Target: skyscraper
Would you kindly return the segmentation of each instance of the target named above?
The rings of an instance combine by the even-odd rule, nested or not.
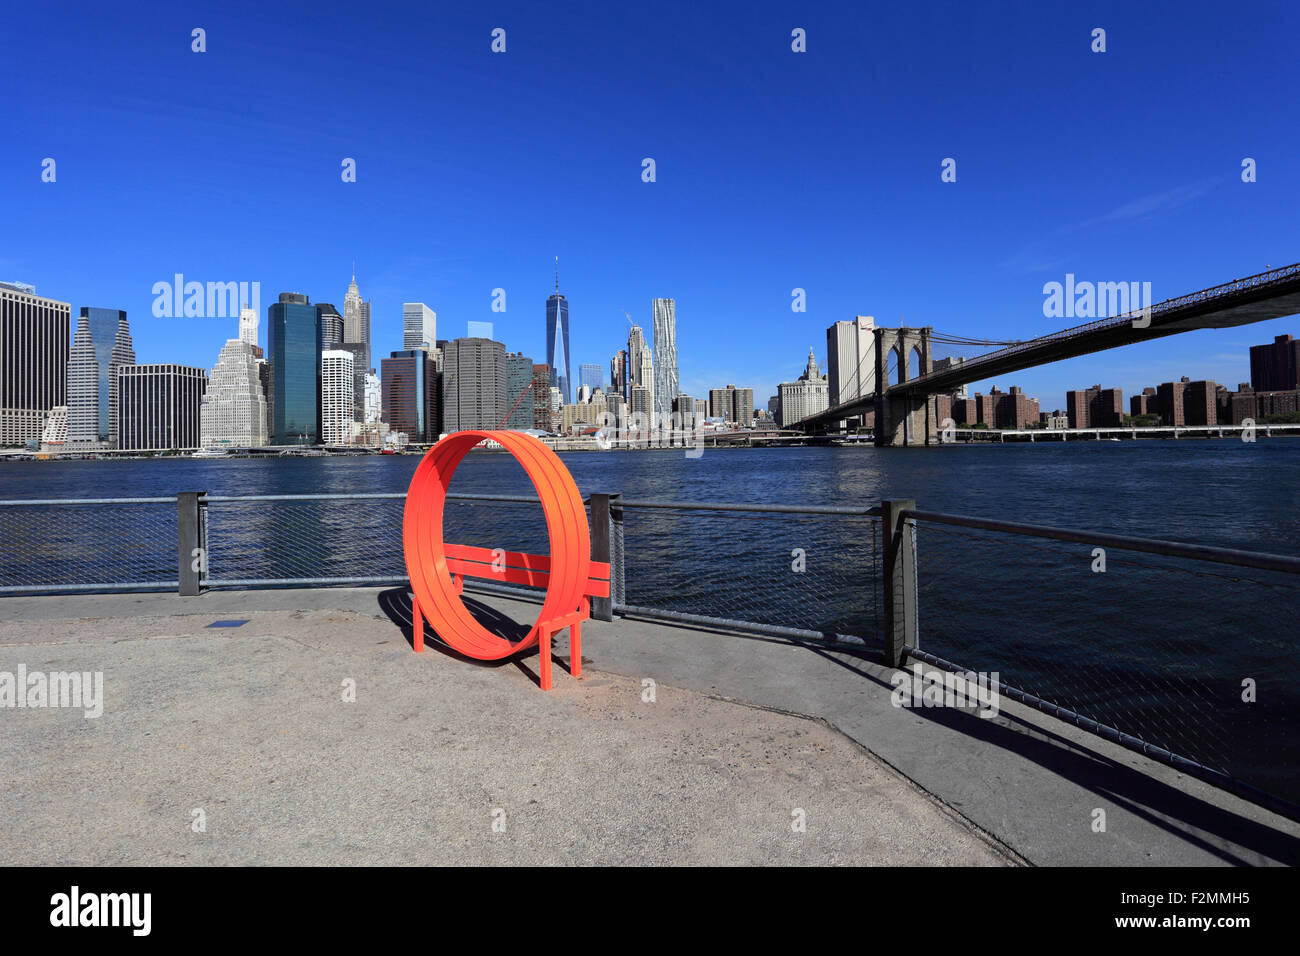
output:
[[[34,286],[16,283],[0,283],[0,446],[18,446],[42,435],[44,419],[51,410],[67,403],[67,378],[70,344],[70,304],[36,296]]]
[[[241,313],[240,338],[228,340],[219,355],[202,398],[200,414],[200,446],[204,448],[255,447],[268,445],[267,418],[267,402],[261,382],[258,362],[249,343],[242,336],[246,326]]]
[[[505,347],[502,343],[480,338],[463,338],[448,342],[443,353],[442,390],[443,429],[448,433],[473,429],[499,429],[509,409],[507,398],[507,369]]]
[[[436,340],[436,314],[425,303],[403,303],[403,350],[419,349],[431,350]]]
[[[68,363],[68,437],[70,446],[114,447],[118,416],[116,371],[118,366],[134,364],[135,357],[125,311],[87,307],[82,307]]]
[[[786,382],[778,384],[780,427],[786,427],[807,417],[825,411],[828,407],[828,383],[826,375],[820,372],[815,359],[814,349],[810,348],[809,356],[804,373],[794,382]]]
[[[619,350],[611,359],[610,368],[613,390],[626,402],[628,385],[627,381],[628,355],[626,350]]]
[[[853,321],[837,321],[827,329],[828,358],[828,399],[831,407],[875,394],[876,389],[874,355],[874,318],[870,316],[857,316]]]
[[[332,304],[326,303],[317,303],[316,308],[320,326],[321,348],[322,352],[338,348],[343,342],[343,319]]]
[[[343,341],[348,344],[359,344],[364,345],[362,365],[364,370],[373,371],[370,332],[370,318],[371,302],[361,300],[354,273],[345,297]]]
[[[506,356],[506,401],[509,414],[504,427],[514,430],[526,430],[534,428],[535,414],[533,376],[534,365],[531,358],[520,353],[512,353]]]
[[[381,360],[381,397],[382,417],[393,431],[407,434],[409,441],[419,443],[437,441],[440,428],[438,374],[434,358],[425,349],[412,349],[392,352],[389,358]]]
[[[317,444],[320,440],[320,334],[318,314],[306,295],[295,293],[281,293],[278,302],[268,307],[268,340],[271,390],[268,396],[272,444]]]
[[[258,338],[259,326],[259,318],[257,312],[245,305],[241,308],[239,324],[239,340],[253,347],[255,357],[262,358],[262,351],[259,346]]]
[[[1273,343],[1251,347],[1249,351],[1252,388],[1256,391],[1280,391],[1300,389],[1300,341],[1288,334],[1276,336]]]
[[[323,443],[336,445],[348,443],[352,440],[356,409],[353,352],[341,349],[331,349],[322,353],[321,388],[321,439]]]
[[[569,332],[569,310],[567,299],[559,292],[558,281],[558,256],[556,262],[556,286],[554,294],[548,297],[546,309],[546,320],[547,346],[546,364],[551,368],[551,386],[559,388],[564,405],[571,402]]]
[[[174,364],[116,365],[118,414],[117,448],[129,451],[197,450],[200,446],[202,400],[208,377],[205,369]]]
[[[670,298],[655,298],[652,304],[654,336],[653,348],[657,359],[654,369],[654,380],[653,387],[655,412],[660,415],[671,415],[673,402],[679,392],[679,382],[675,336],[675,300]]]
[[[584,385],[593,391],[599,388],[603,388],[605,381],[603,367],[598,364],[582,364],[580,367],[580,375],[579,384]]]

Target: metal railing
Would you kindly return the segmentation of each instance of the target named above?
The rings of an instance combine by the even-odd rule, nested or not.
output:
[[[1285,814],[1299,819],[1300,669],[1292,644],[1300,628],[1300,557],[932,512],[907,499],[845,507],[625,499],[613,493],[588,497],[594,558],[611,564],[611,598],[592,602],[594,618],[628,616],[883,651],[885,665],[900,668],[916,661],[950,671],[996,673],[1001,694]],[[186,493],[170,497],[0,500],[0,595],[273,587],[407,585],[401,531],[405,495],[400,493],[226,496]],[[444,522],[445,540],[533,553],[549,551],[541,503],[533,496],[450,494]],[[471,580],[466,589],[538,599],[540,590]]]

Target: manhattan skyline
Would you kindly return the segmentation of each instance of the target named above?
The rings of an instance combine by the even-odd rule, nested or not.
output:
[[[1043,316],[1043,284],[1066,279],[1151,282],[1155,301],[1294,261],[1300,138],[1273,93],[1300,16],[1285,8],[1249,4],[1226,12],[1206,5],[1101,6],[1086,12],[796,12],[767,4],[699,11],[671,3],[651,11],[542,11],[505,7],[486,15],[413,9],[296,17],[292,43],[279,45],[267,13],[239,3],[194,22],[131,11],[89,13],[79,34],[50,29],[55,13],[23,8],[10,17],[27,42],[11,50],[3,99],[18,145],[0,154],[0,183],[16,229],[0,247],[0,274],[73,306],[126,310],[140,361],[210,366],[230,333],[227,319],[154,318],[152,284],[182,272],[188,280],[261,282],[261,317],[281,290],[339,303],[353,271],[372,310],[373,356],[400,349],[402,302],[424,302],[439,315],[439,338],[463,336],[469,321],[491,321],[505,344],[544,361],[545,299],[553,287],[553,256],[564,259],[573,364],[604,363],[627,339],[623,309],[649,331],[653,298],[675,298],[680,391],[697,396],[728,381],[753,387],[758,404],[798,373],[810,345],[825,366],[825,327],[863,314],[882,326],[923,325],[985,339],[1027,338],[1075,323]],[[1297,329],[1286,318],[1251,328],[1202,332],[1050,365],[970,387],[1020,385],[1050,408],[1065,391],[1096,382],[1128,393],[1187,373],[1232,385],[1248,379],[1247,347]],[[47,62],[108,57],[126,66],[106,74],[47,74]],[[381,63],[351,72],[345,60],[358,28]],[[586,61],[556,63],[549,53],[558,43],[586,50]],[[490,53],[490,30],[507,29],[507,52]],[[807,30],[807,53],[790,50],[792,28]],[[941,160],[956,158],[956,182],[940,182]],[[355,158],[357,182],[340,181],[340,161]],[[1089,34],[1105,27],[1107,52],[1091,52]],[[206,52],[191,52],[190,29],[206,30]],[[806,290],[807,312],[791,313],[792,289]],[[1241,162],[1256,160],[1257,182],[1241,182]],[[57,180],[41,182],[43,159],[57,161]],[[656,181],[642,181],[645,157],[655,159]],[[506,311],[492,311],[496,288],[506,290]],[[398,55],[411,44],[430,51],[426,58]],[[322,75],[319,63],[337,54],[338,69]]]

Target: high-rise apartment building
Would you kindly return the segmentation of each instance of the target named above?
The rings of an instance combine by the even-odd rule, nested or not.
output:
[[[654,401],[656,413],[663,417],[671,414],[673,401],[679,393],[679,377],[677,360],[675,300],[670,298],[655,298],[652,303],[654,341],[653,348],[658,361],[654,367]]]
[[[0,283],[0,447],[15,447],[41,437],[45,418],[53,408],[67,404],[67,378],[70,348],[71,305],[67,303],[37,296],[34,287],[20,283]]]
[[[1156,404],[1161,418],[1161,424],[1165,426],[1185,426],[1184,392],[1189,380],[1185,375],[1179,382],[1162,383],[1157,389],[1157,400]]]
[[[509,409],[507,402],[507,371],[505,347],[502,343],[480,338],[463,338],[448,342],[443,354],[442,395],[443,429],[448,433],[462,430],[499,428]]]
[[[69,354],[67,377],[69,417],[69,445],[79,447],[115,447],[118,420],[117,371],[118,366],[135,364],[135,356],[125,311],[88,307],[82,307],[72,348]]]
[[[1273,343],[1251,347],[1249,351],[1252,389],[1256,392],[1293,390],[1300,389],[1300,341],[1288,334],[1276,336]]]
[[[436,341],[436,313],[423,303],[403,303],[403,350],[421,349],[432,350]]]
[[[439,377],[435,360],[425,349],[413,349],[392,352],[389,358],[381,360],[381,394],[382,418],[393,431],[406,434],[409,441],[419,443],[436,441],[441,433],[442,423],[440,412]]]
[[[831,407],[875,394],[874,318],[870,316],[857,316],[853,321],[837,321],[827,329],[828,359],[828,399]]]
[[[571,401],[572,392],[570,379],[571,371],[569,340],[569,308],[566,297],[558,291],[558,257],[556,263],[556,281],[555,292],[547,298],[546,311],[546,338],[547,346],[546,363],[551,371],[551,384],[560,390],[564,405]]]
[[[307,296],[299,293],[281,293],[278,302],[268,307],[268,357],[270,389],[267,396],[271,423],[271,443],[317,445],[321,440],[320,419],[320,370],[321,340],[317,310],[311,305]]]
[[[208,378],[206,369],[174,364],[123,364],[115,367],[117,381],[118,429],[117,448],[126,451],[196,451],[201,446],[201,406]]]
[[[1070,429],[1119,427],[1123,422],[1123,406],[1122,389],[1104,389],[1098,384],[1083,390],[1074,390],[1066,392],[1066,409]]]
[[[1218,424],[1217,407],[1217,382],[1206,380],[1186,382],[1183,391],[1183,402],[1184,424],[1191,426],[1205,426]]]
[[[241,315],[241,339],[227,340],[210,375],[202,400],[200,414],[200,448],[264,447],[269,442],[267,404],[259,372],[259,363],[250,344],[242,336],[246,326]]]

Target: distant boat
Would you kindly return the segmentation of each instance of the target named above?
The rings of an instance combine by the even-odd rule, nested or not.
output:
[[[384,448],[386,449],[381,449],[380,454],[385,455],[392,455],[396,454],[396,450]]]

